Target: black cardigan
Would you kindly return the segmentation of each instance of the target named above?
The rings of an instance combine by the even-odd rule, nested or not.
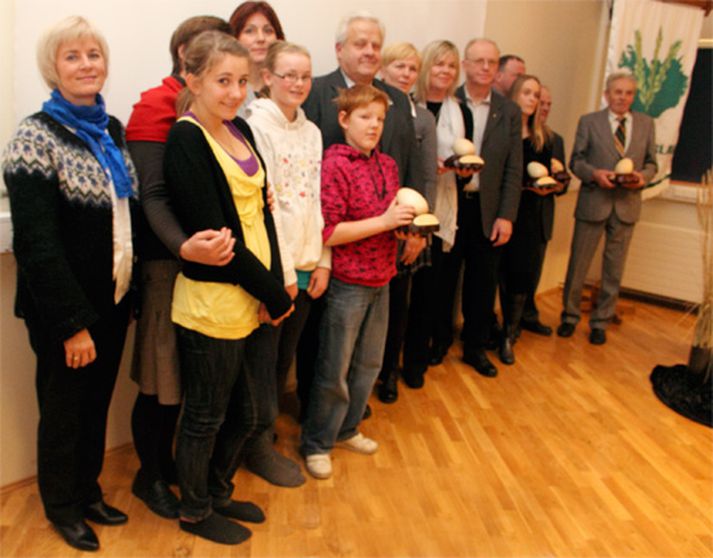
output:
[[[273,218],[267,203],[267,180],[263,188],[263,215],[271,251],[271,269],[267,269],[245,245],[241,224],[225,175],[214,155],[201,129],[193,123],[184,121],[175,123],[170,132],[166,145],[164,161],[164,175],[176,215],[183,229],[189,236],[199,231],[229,227],[237,240],[234,249],[235,257],[226,266],[213,266],[183,261],[183,272],[186,277],[199,281],[227,283],[239,285],[255,298],[264,303],[272,318],[277,318],[289,310],[291,301],[283,286],[281,262]],[[250,143],[264,170],[265,166],[256,148],[252,131],[244,120],[236,118],[233,122],[245,139]]]

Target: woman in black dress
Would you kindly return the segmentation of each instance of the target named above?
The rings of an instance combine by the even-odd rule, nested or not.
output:
[[[500,360],[506,364],[513,364],[515,360],[513,348],[528,292],[538,280],[539,262],[551,232],[551,215],[547,219],[547,207],[553,195],[562,188],[561,184],[545,187],[534,187],[528,172],[528,165],[533,162],[541,163],[551,175],[552,148],[539,117],[540,81],[533,75],[521,75],[513,84],[509,97],[520,106],[522,113],[523,163],[523,190],[516,222],[511,240],[504,248],[501,270],[504,285],[503,310],[504,331],[500,349]]]

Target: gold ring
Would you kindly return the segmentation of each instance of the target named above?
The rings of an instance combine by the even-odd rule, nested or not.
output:
[[[79,356],[75,356],[77,355],[73,356],[72,360],[74,361],[78,361],[79,360]]]

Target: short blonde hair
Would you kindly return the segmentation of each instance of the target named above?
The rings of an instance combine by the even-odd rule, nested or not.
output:
[[[38,41],[37,52],[37,59],[38,67],[43,79],[50,89],[57,88],[59,81],[56,66],[58,50],[63,43],[79,39],[90,38],[97,42],[102,53],[107,71],[109,64],[109,50],[108,45],[104,37],[92,23],[80,16],[69,16],[45,31]]]
[[[449,97],[453,96],[459,81],[460,71],[460,60],[458,48],[451,42],[447,40],[437,40],[429,43],[422,51],[422,65],[416,83],[415,97],[418,102],[426,102],[429,76],[431,69],[437,61],[449,54],[454,55],[456,62],[456,76],[452,84],[447,93]]]
[[[401,60],[412,57],[417,57],[420,69],[421,59],[420,54],[414,45],[408,42],[396,42],[398,43],[393,43],[385,47],[382,51],[381,62],[383,67],[385,67],[397,60]]]

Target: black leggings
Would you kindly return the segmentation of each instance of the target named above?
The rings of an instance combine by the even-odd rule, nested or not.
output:
[[[141,464],[141,475],[143,481],[151,483],[162,479],[170,483],[175,483],[175,466],[173,458],[173,442],[180,405],[163,405],[159,403],[158,396],[139,393],[133,409],[131,423],[135,448]]]

